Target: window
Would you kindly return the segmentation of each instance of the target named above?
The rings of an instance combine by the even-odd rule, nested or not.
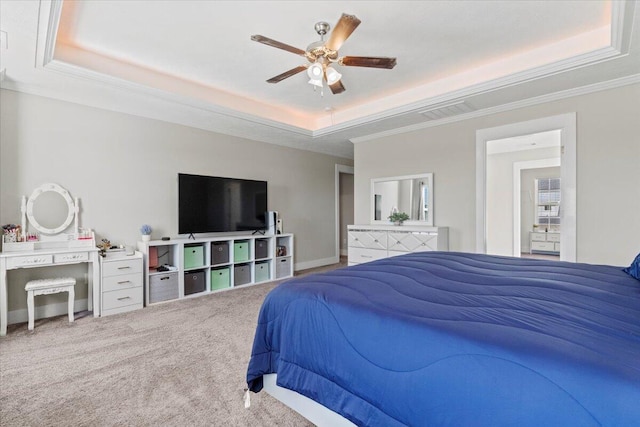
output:
[[[536,204],[535,208],[536,224],[542,229],[550,231],[560,231],[560,217],[561,195],[560,178],[545,178],[543,179],[536,179]]]

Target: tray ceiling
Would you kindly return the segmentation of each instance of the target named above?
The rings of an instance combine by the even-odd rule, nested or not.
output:
[[[0,2],[1,12],[3,87],[211,130],[216,132],[347,157],[352,157],[352,141],[364,141],[372,135],[387,134],[490,111],[507,105],[575,91],[608,82],[638,81],[640,66],[638,48],[632,44],[633,21],[639,14],[634,2],[586,1],[427,1],[267,2],[241,1],[40,1]],[[333,26],[343,12],[356,15],[362,22],[340,50],[341,55],[396,56],[398,65],[391,70],[338,66],[346,91],[339,95],[312,89],[304,72],[273,85],[265,80],[306,62],[303,57],[251,41],[250,36],[257,33],[302,49],[319,38],[313,24],[325,20]]]

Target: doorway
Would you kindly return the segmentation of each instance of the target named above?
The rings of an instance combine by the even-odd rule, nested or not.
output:
[[[514,219],[514,211],[521,209],[515,206],[517,197],[512,196],[516,191],[514,182],[520,179],[510,179],[508,197],[505,193],[507,186],[502,185],[496,197],[496,179],[492,178],[491,163],[488,159],[489,152],[493,150],[491,141],[511,139],[521,139],[525,141],[532,135],[556,132],[560,140],[559,150],[562,203],[562,209],[559,213],[563,231],[559,236],[560,260],[576,261],[576,122],[575,112],[556,116],[492,128],[477,130],[476,135],[476,252],[481,253],[493,253],[501,255],[516,256],[521,252],[521,246],[516,244],[516,240],[521,240],[518,225],[520,218]],[[513,161],[510,165],[512,176],[516,174]]]
[[[344,262],[346,267],[347,245],[347,225],[354,224],[354,168],[349,166],[341,165],[337,164],[335,168],[335,204],[336,208],[335,215],[335,263]]]
[[[553,206],[549,204],[543,206],[536,189],[538,180],[542,178],[560,178],[561,154],[561,137],[559,129],[551,131],[487,141],[486,154],[486,226],[488,231],[486,237],[486,250],[488,254],[520,257],[524,253],[531,253],[530,242],[532,237],[537,239],[545,235],[532,234],[542,226],[543,231],[551,229],[556,232],[551,238],[558,238],[560,230],[559,217],[550,218],[550,211],[535,212],[538,207],[553,207],[553,213],[558,215],[560,198]],[[536,244],[534,251],[538,253],[559,254],[553,244],[551,250],[544,252],[546,246]]]

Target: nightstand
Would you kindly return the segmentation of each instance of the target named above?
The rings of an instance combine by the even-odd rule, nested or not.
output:
[[[126,255],[124,252],[112,253],[100,258],[101,270],[101,282],[100,293],[101,315],[103,316],[130,311],[143,308],[144,295],[143,276],[143,257],[141,253],[137,251],[130,255]]]

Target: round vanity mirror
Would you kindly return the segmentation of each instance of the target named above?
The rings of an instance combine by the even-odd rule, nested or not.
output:
[[[33,227],[42,233],[47,234],[57,234],[62,232],[70,225],[74,218],[75,212],[75,208],[74,203],[68,192],[57,184],[47,183],[35,189],[27,201],[26,212],[28,220]]]

